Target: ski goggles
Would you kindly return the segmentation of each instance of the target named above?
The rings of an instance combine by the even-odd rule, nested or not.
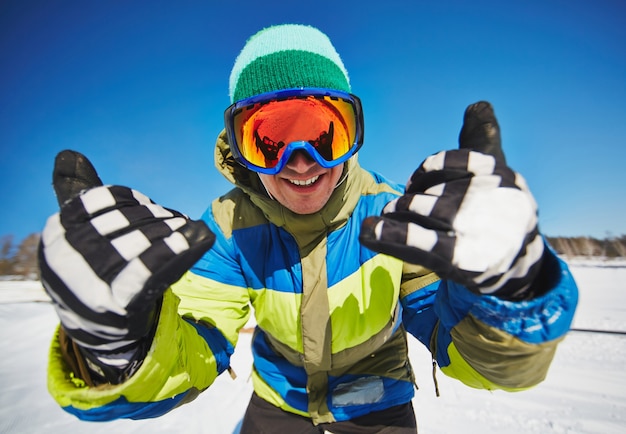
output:
[[[251,170],[270,175],[279,173],[295,150],[304,150],[322,167],[331,168],[344,162],[356,153],[363,143],[364,124],[360,99],[354,95],[344,92],[318,88],[298,88],[266,93],[238,101],[227,108],[224,115],[226,132],[233,155],[236,161]]]

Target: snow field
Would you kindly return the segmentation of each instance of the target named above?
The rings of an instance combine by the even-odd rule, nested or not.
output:
[[[437,376],[441,397],[435,397],[430,354],[414,339],[410,338],[410,352],[418,386],[414,401],[420,434],[487,434],[572,433],[623,434],[626,430],[626,335],[592,333],[571,331],[561,344],[546,380],[535,388],[520,393],[492,392],[471,389],[445,376],[438,369]],[[140,421],[122,420],[104,423],[83,422],[66,413],[56,405],[46,390],[46,363],[48,348],[57,318],[38,282],[0,282],[0,382],[3,392],[0,396],[0,433],[72,433],[108,434],[112,432],[156,434],[160,433],[235,434],[252,390],[250,379],[251,357],[249,347],[251,335],[243,332],[231,363],[238,377],[234,380],[227,374],[220,376],[215,384],[194,401],[160,418]],[[612,264],[571,261],[571,268],[580,288],[579,306],[573,328],[626,331],[626,264]]]

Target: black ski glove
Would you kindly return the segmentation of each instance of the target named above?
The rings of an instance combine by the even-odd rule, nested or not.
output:
[[[61,211],[49,218],[43,231],[39,251],[39,261],[43,286],[52,299],[64,330],[80,346],[99,355],[127,351],[148,334],[155,322],[163,292],[199,259],[213,244],[215,237],[203,221],[194,221],[179,212],[161,207],[139,192],[122,186],[104,186],[90,162],[82,154],[72,151],[63,151],[57,155],[53,175],[53,183]]]
[[[397,257],[407,262],[423,265],[437,273],[441,278],[455,281],[480,294],[490,294],[509,299],[524,299],[541,266],[544,244],[538,231],[536,202],[527,187],[525,180],[506,165],[500,143],[499,129],[491,104],[480,102],[468,107],[460,137],[460,149],[440,152],[426,159],[409,180],[404,195],[386,205],[380,217],[369,217],[363,222],[360,238],[361,242],[370,249]]]

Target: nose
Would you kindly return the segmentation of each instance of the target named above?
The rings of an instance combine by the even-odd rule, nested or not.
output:
[[[317,163],[315,161],[305,150],[300,149],[293,152],[288,161],[286,165],[288,167],[292,170],[299,172],[305,172]]]

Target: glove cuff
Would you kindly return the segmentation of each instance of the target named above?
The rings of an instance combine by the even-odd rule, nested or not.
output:
[[[124,351],[121,349],[115,352],[107,353],[98,352],[84,347],[77,346],[84,363],[88,370],[91,381],[95,386],[102,384],[118,384],[122,383],[132,376],[140,367],[151,345],[152,339],[141,339]]]
[[[63,359],[69,366],[74,375],[84,381],[88,386],[93,387],[103,384],[121,384],[133,375],[141,366],[151,346],[157,327],[162,299],[158,305],[148,332],[146,335],[130,344],[112,351],[102,351],[84,347],[72,339],[61,325],[59,333],[59,341],[62,351]]]
[[[560,267],[558,259],[550,247],[544,243],[544,250],[541,258],[535,266],[537,270],[529,286],[522,291],[505,294],[496,292],[494,295],[503,300],[517,302],[531,300],[540,297],[547,293],[550,289],[554,287],[560,277]]]

